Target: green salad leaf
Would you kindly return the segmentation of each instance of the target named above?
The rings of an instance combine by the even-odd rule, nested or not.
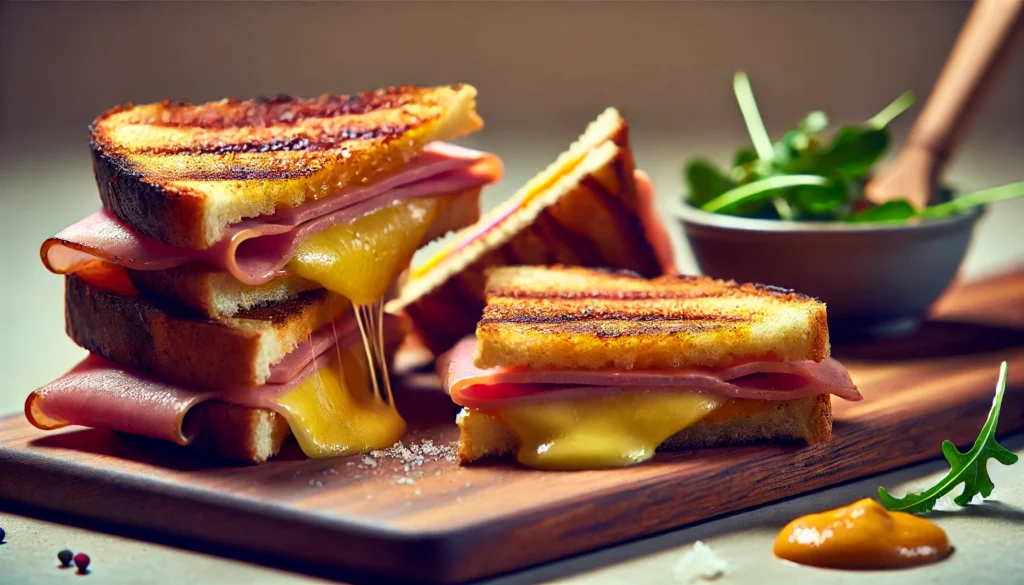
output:
[[[891,511],[900,511],[918,514],[930,512],[938,500],[962,483],[964,487],[961,493],[953,499],[959,506],[967,506],[976,494],[986,498],[991,495],[994,485],[988,473],[987,466],[988,459],[993,459],[1005,465],[1012,465],[1018,460],[1018,456],[996,442],[995,435],[1006,384],[1008,366],[1005,360],[1001,365],[995,396],[987,419],[973,447],[965,453],[961,453],[950,440],[942,442],[942,451],[951,467],[950,472],[934,486],[920,493],[909,493],[902,498],[896,498],[880,486],[878,492],[883,507]]]
[[[908,219],[915,216],[916,212],[915,208],[906,200],[896,200],[887,202],[883,204],[861,210],[843,218],[843,221],[860,223],[877,222],[894,222],[903,223]]]
[[[722,170],[706,159],[691,160],[684,168],[684,181],[689,190],[688,203],[705,211],[723,214],[781,220],[875,222],[894,223],[943,217],[958,213],[975,206],[1024,195],[1018,183],[946,200],[919,211],[903,200],[872,207],[864,198],[863,191],[874,166],[885,154],[890,144],[888,125],[915,103],[916,97],[912,91],[905,92],[864,123],[841,126],[831,135],[826,134],[830,120],[824,111],[812,111],[773,143],[761,117],[748,76],[740,70],[733,77],[733,90],[751,140],[751,146],[742,146],[735,152],[730,169]],[[940,193],[947,194],[949,189],[941,186]]]

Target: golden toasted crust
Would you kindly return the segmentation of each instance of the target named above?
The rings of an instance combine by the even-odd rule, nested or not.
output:
[[[195,406],[187,416],[185,425],[193,425],[197,432],[191,447],[217,458],[250,463],[263,463],[279,452],[284,442],[290,435],[290,429],[283,416],[269,409],[248,407],[211,400]]]
[[[659,450],[682,450],[767,441],[804,441],[810,444],[828,441],[831,437],[832,425],[831,401],[829,395],[820,395],[815,397],[779,402],[753,401],[730,401],[752,403],[721,416],[710,416],[668,438],[659,446]],[[485,411],[464,409],[457,419],[460,431],[459,460],[464,464],[486,457],[515,456],[520,443],[513,431],[499,417]]]
[[[489,267],[505,265],[557,264],[627,269],[652,278],[661,273],[656,253],[646,238],[641,220],[627,123],[616,109],[610,107],[593,121],[575,143],[508,200],[472,226],[459,232],[452,240],[459,250],[445,249],[429,262],[429,270],[414,272],[402,290],[399,299],[388,307],[391,311],[403,310],[412,318],[418,335],[436,356],[473,331],[484,309],[484,272]],[[503,216],[502,222],[486,231],[481,230]]]
[[[429,88],[398,87],[346,96],[326,95],[310,99],[279,96],[248,101],[226,100],[196,105],[185,102],[119,106],[100,115],[90,127],[90,142],[97,181],[104,206],[136,230],[168,244],[204,250],[219,240],[226,225],[325,195],[332,189],[355,183],[400,167],[430,142],[455,138],[479,130],[483,124],[475,110],[476,89],[466,84]]]
[[[506,267],[490,269],[486,292],[488,302],[476,331],[478,342],[474,363],[479,367],[583,368],[588,369],[614,368],[629,369],[649,368],[722,367],[747,360],[824,360],[830,353],[825,305],[814,299],[775,287],[688,276],[664,276],[649,280],[630,274],[557,266],[553,267]]]
[[[295,299],[266,307],[245,311],[229,319],[206,319],[179,307],[166,306],[140,296],[129,296],[88,281],[79,274],[66,276],[65,305],[67,334],[78,344],[94,353],[137,371],[197,388],[221,389],[264,384],[272,367],[313,332],[350,308],[348,302],[321,289],[303,293]]]

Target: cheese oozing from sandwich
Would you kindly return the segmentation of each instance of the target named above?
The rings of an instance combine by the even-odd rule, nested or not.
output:
[[[273,215],[250,218],[227,228],[223,239],[205,251],[169,246],[136,232],[106,211],[99,211],[45,242],[40,254],[48,268],[57,273],[75,272],[96,259],[141,270],[161,270],[196,261],[218,266],[248,286],[260,286],[283,274],[297,275],[352,301],[361,344],[342,348],[333,366],[320,365],[285,395],[271,385],[250,390],[260,396],[275,395],[281,400],[262,404],[284,415],[307,455],[314,457],[366,451],[391,446],[404,432],[405,427],[392,399],[385,358],[383,296],[400,273],[408,266],[416,249],[437,234],[439,217],[449,208],[463,204],[476,210],[479,188],[499,180],[502,165],[496,156],[443,143],[433,143],[404,167],[363,184],[346,187],[326,198],[310,201],[295,208],[277,210]],[[352,380],[350,372],[359,349],[369,385]],[[43,429],[56,424],[39,409],[30,419]],[[249,399],[230,391],[229,403],[248,404]],[[139,402],[137,394],[120,394],[121,400]],[[118,427],[102,417],[94,426]],[[41,404],[35,393],[25,407]],[[153,431],[128,431],[153,436]]]
[[[716,395],[684,391],[664,392],[645,390],[635,390],[603,396],[587,397],[505,407],[492,410],[466,408],[460,416],[495,416],[511,428],[519,440],[517,460],[524,465],[535,468],[572,470],[626,466],[648,460],[664,440],[696,423],[729,399]]]
[[[202,402],[213,400],[254,408],[271,409],[284,417],[303,452],[313,458],[355,454],[393,445],[404,433],[406,424],[390,404],[383,404],[372,392],[368,364],[355,323],[349,316],[329,326],[295,350],[309,357],[301,370],[293,364],[282,364],[272,376],[273,382],[256,387],[206,391],[192,389],[139,374],[94,354],[90,355],[64,376],[32,393],[25,403],[26,418],[36,427],[46,430],[76,425],[104,428],[171,441],[181,445],[189,445],[202,430],[189,423],[189,413]],[[386,338],[393,346],[398,339],[396,318],[389,316],[385,321]]]
[[[479,368],[472,363],[477,339],[467,338],[437,360],[443,387],[455,403],[464,407],[458,424],[485,426],[486,418],[498,419],[512,430],[518,441],[517,461],[530,467],[552,469],[581,469],[625,466],[650,459],[663,441],[707,418],[719,415],[726,418],[772,408],[778,402],[831,393],[852,401],[862,399],[845,368],[836,360],[788,362],[754,361],[725,368],[694,368],[674,370],[598,370],[503,368]]]
[[[395,408],[394,401],[387,403],[380,401],[371,385],[369,367],[363,347],[357,343],[350,343],[344,347],[334,346],[337,354],[295,387],[275,400],[269,406],[284,416],[303,452],[311,458],[350,455],[391,446],[405,434],[406,424]]]

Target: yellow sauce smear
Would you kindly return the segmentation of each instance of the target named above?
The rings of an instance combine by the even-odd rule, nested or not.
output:
[[[804,516],[789,523],[779,534],[774,545],[774,554],[779,558],[801,564],[836,569],[879,569],[909,567],[938,561],[946,557],[951,549],[946,533],[939,527],[928,520],[903,512],[890,512],[873,499],[865,498],[850,505],[821,513]]]
[[[517,461],[532,468],[574,470],[628,466],[645,461],[654,456],[656,447],[669,437],[694,424],[727,400],[709,394],[640,390],[613,395],[562,401],[555,401],[504,409],[494,413],[513,430],[520,442]]]
[[[382,323],[384,294],[398,276],[407,266],[442,207],[445,196],[399,202],[346,223],[338,224],[305,239],[287,266],[288,270],[352,301],[364,345],[344,350],[363,351],[362,371],[369,384],[356,385],[342,380],[355,357],[341,359],[341,372],[322,370],[314,382],[308,382],[282,399],[281,406],[289,413],[286,417],[304,452],[311,457],[358,453],[377,448],[390,446],[402,436],[406,427],[394,405],[384,351]]]
[[[406,428],[405,423],[392,404],[386,404],[373,394],[370,384],[370,373],[363,346],[350,344],[344,348],[336,346],[336,358],[293,390],[279,398],[277,411],[284,416],[304,453],[311,458],[351,455],[391,446],[403,436]]]

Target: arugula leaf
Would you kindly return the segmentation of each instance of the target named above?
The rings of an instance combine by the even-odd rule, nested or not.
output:
[[[757,154],[750,148],[746,147],[741,147],[735,152],[733,159],[733,167],[742,167],[758,160]]]
[[[817,175],[778,175],[755,181],[733,188],[701,206],[701,210],[709,212],[727,212],[737,204],[753,200],[762,200],[778,193],[772,193],[779,189],[804,185],[826,185],[830,183],[828,178]]]
[[[871,222],[903,222],[917,215],[916,209],[905,199],[890,201],[880,205],[867,208],[845,217],[843,221],[860,223]]]
[[[936,218],[950,216],[964,211],[972,207],[986,204],[1001,200],[1024,196],[1024,181],[983,190],[964,195],[945,202],[924,209],[920,212],[920,216],[926,218]]]
[[[896,498],[889,494],[883,487],[879,487],[878,493],[882,504],[890,511],[901,511],[918,514],[926,513],[932,510],[937,500],[963,482],[964,488],[960,495],[953,499],[958,506],[967,506],[975,495],[989,497],[995,487],[988,473],[987,466],[988,459],[992,458],[1005,465],[1012,465],[1018,460],[1018,456],[997,443],[995,437],[997,424],[1006,384],[1008,365],[1004,360],[1001,365],[995,396],[986,422],[972,448],[965,453],[959,452],[952,442],[947,440],[942,443],[942,451],[951,467],[950,472],[934,486],[921,493],[909,493],[902,498]]]
[[[848,203],[848,196],[845,184],[841,182],[836,182],[825,186],[812,186],[806,185],[795,188],[795,199],[799,207],[804,214],[814,216],[824,216],[834,213]]]
[[[689,192],[689,198],[693,205],[700,206],[734,187],[733,183],[714,166],[709,162],[702,160],[692,160],[685,169],[685,177]]]
[[[803,172],[814,172],[822,174],[835,173],[849,180],[863,177],[885,152],[889,143],[888,133],[883,129],[864,129],[851,126],[844,126],[838,130],[829,148],[815,159],[810,169],[803,169]]]

